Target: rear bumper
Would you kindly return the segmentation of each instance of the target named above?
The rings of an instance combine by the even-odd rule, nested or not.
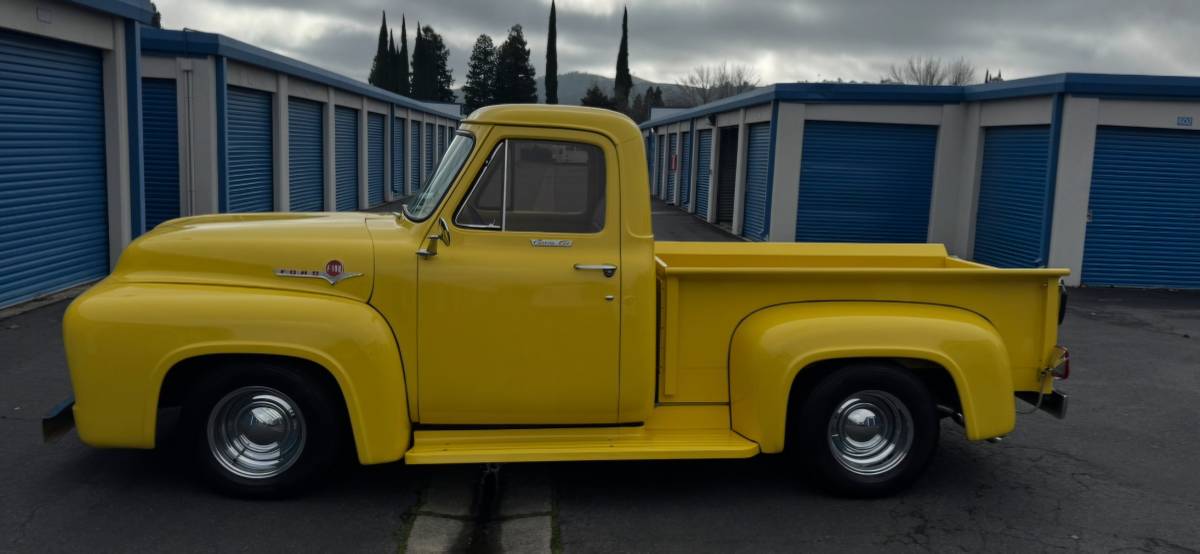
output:
[[[1015,393],[1018,398],[1059,419],[1065,419],[1067,410],[1068,396],[1056,390],[1053,390],[1042,395],[1039,404],[1039,394],[1034,391],[1019,391]]]
[[[42,419],[42,428],[43,442],[50,442],[71,430],[75,426],[74,413],[74,407],[75,401],[73,395],[58,404],[47,413]]]

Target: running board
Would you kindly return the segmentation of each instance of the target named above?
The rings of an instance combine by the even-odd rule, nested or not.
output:
[[[760,452],[757,444],[727,429],[661,429],[604,427],[600,428],[511,429],[437,431],[415,431],[414,446],[405,456],[406,464],[433,464],[613,460],[749,458]]]

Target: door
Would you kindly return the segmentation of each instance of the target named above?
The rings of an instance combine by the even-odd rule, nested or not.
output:
[[[142,80],[143,150],[143,161],[145,200],[145,229],[150,230],[162,222],[180,217],[180,186],[176,81],[172,79],[155,79],[147,78]]]
[[[0,285],[0,308],[105,276],[109,268],[109,228],[107,198],[104,98],[101,53],[91,48],[0,30],[0,259],[4,259],[4,278]],[[126,227],[129,221],[113,221],[113,227]]]
[[[321,103],[293,97],[289,99],[289,123],[288,127],[290,211],[297,212],[309,212],[322,211],[324,207],[324,109]]]
[[[736,169],[738,154],[738,127],[728,127],[720,129],[717,189],[717,214],[716,223],[731,227],[734,211],[734,199],[736,179]]]
[[[368,113],[368,171],[367,175],[368,195],[368,208],[382,204],[384,200],[385,182],[384,183],[385,163],[384,157],[385,149],[385,115],[375,113]]]
[[[667,188],[665,192],[665,199],[668,204],[675,204],[676,200],[676,193],[678,181],[679,169],[679,160],[678,141],[679,135],[673,132],[669,136],[668,175]]]
[[[614,149],[600,136],[583,132],[539,131],[540,140],[519,139],[520,129],[495,128],[476,155],[478,161],[486,154],[487,165],[462,179],[474,184],[465,195],[461,184],[439,213],[450,229],[450,244],[440,244],[436,254],[418,262],[418,349],[420,422],[432,424],[565,424],[614,423],[617,417],[620,295],[619,262],[620,242],[618,172]]]
[[[657,162],[655,165],[655,171],[653,177],[653,186],[652,194],[658,197],[662,184],[662,180],[664,163],[665,141],[663,135],[658,135],[656,142],[657,153],[656,156]]]
[[[691,187],[691,132],[681,132],[680,181],[680,188],[678,204],[685,209],[690,205]]]
[[[335,185],[336,211],[355,211],[358,206],[358,178],[359,156],[358,151],[359,119],[358,110],[338,105],[335,110]]]
[[[976,219],[973,257],[976,261],[999,267],[1037,267],[1046,265],[1047,227],[1049,196],[1050,126],[1033,126],[990,127],[985,130],[983,156]]]
[[[840,122],[811,120],[805,122],[795,239],[801,242],[841,242],[926,243],[938,129],[934,126]]]
[[[748,126],[748,140],[742,226],[742,236],[748,239],[762,241],[767,239],[770,197],[770,184],[768,180],[770,157],[770,123],[759,123]]]
[[[1083,284],[1140,287],[1200,288],[1200,131],[1101,126],[1097,128],[1081,278]]]
[[[698,132],[697,149],[698,157],[696,171],[696,206],[694,213],[703,219],[708,218],[711,169],[712,137],[712,129],[706,129]]]
[[[227,95],[227,186],[227,212],[268,212],[274,209],[272,93],[230,86]]]
[[[415,192],[421,187],[421,135],[422,123],[419,121],[410,121],[410,171],[410,178],[407,185],[409,194]]]
[[[406,178],[405,165],[406,154],[405,145],[405,118],[394,118],[392,130],[392,157],[391,192],[397,197],[405,195],[405,176]]]

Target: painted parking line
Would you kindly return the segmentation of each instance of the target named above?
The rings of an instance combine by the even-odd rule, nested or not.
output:
[[[552,551],[555,522],[552,488],[541,464],[518,464],[510,466],[492,465],[448,466],[437,470],[421,494],[421,501],[404,517],[408,523],[403,531],[403,551],[415,553],[445,552],[449,551],[547,553]]]

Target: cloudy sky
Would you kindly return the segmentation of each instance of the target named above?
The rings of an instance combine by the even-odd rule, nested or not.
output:
[[[1006,79],[1067,71],[1087,72],[1200,75],[1200,0],[792,0],[557,0],[559,72],[579,70],[612,76],[619,39],[621,7],[630,6],[630,66],[636,76],[660,82],[673,82],[693,66],[725,60],[754,66],[763,83],[826,79],[877,80],[891,64],[913,56],[964,57],[981,69],[1002,70]],[[360,79],[367,76],[383,9],[398,34],[401,13],[408,19],[410,43],[415,20],[431,25],[447,39],[456,86],[461,86],[471,45],[480,33],[488,33],[499,43],[513,23],[524,27],[538,74],[543,73],[549,0],[156,0],[165,27],[217,32]]]

